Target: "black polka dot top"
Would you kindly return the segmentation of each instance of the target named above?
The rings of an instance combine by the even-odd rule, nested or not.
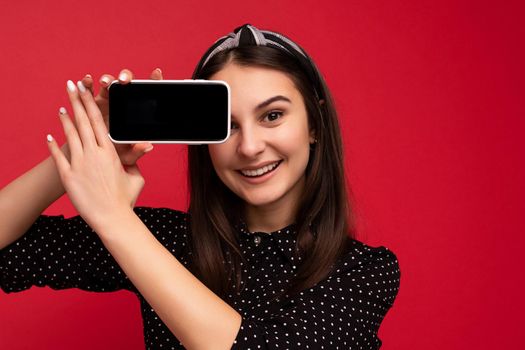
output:
[[[229,295],[228,303],[242,315],[242,323],[232,349],[378,349],[382,344],[376,333],[386,313],[391,307],[398,292],[400,275],[396,256],[385,247],[371,247],[352,239],[352,248],[336,265],[333,274],[313,287],[285,301],[271,301],[272,297],[283,290],[301,263],[294,258],[295,234],[292,226],[270,233],[250,233],[241,225],[239,230],[241,248],[248,263],[244,268],[247,276],[239,295]],[[41,215],[24,236],[0,251],[0,287],[7,293],[22,291],[33,286],[48,286],[53,289],[77,288],[88,291],[106,292],[124,289],[135,293],[140,300],[146,349],[185,349],[166,326],[130,281],[93,231],[80,216],[69,218]],[[136,207],[135,212],[160,242],[186,267],[192,254],[185,243],[189,230],[187,213],[165,208]]]

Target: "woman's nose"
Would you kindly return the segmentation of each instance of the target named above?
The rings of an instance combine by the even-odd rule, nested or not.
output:
[[[238,148],[238,152],[245,157],[252,158],[263,152],[265,148],[266,143],[262,134],[255,128],[250,128],[246,129],[241,129],[241,133]]]

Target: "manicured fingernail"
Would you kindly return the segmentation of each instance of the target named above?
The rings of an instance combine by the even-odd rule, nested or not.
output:
[[[64,107],[60,107],[59,110],[59,114],[62,115],[66,114],[67,111],[66,110]]]
[[[53,140],[53,138],[51,134],[48,134],[47,136],[47,140],[48,142],[52,142]]]
[[[110,82],[110,81],[109,77],[105,76],[100,79],[100,83],[108,85]]]
[[[70,80],[68,80],[67,83],[67,87],[70,92],[72,92],[76,91],[75,84]]]
[[[91,78],[93,77],[89,74],[86,74],[85,77],[87,78]]]
[[[128,74],[124,72],[122,72],[119,76],[119,80],[122,81],[127,81],[128,79]]]
[[[79,87],[80,92],[84,93],[86,90],[86,89],[82,82],[80,81],[78,81],[77,83],[78,89]]]
[[[161,69],[157,67],[156,70],[161,74],[162,74],[162,70]]]
[[[144,153],[147,153],[151,151],[151,149],[152,151],[154,147],[152,146],[149,147],[144,150]]]

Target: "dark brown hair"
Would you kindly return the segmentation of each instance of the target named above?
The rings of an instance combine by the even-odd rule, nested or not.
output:
[[[308,164],[305,173],[305,188],[299,203],[295,221],[297,232],[297,247],[296,256],[302,257],[296,275],[290,282],[289,289],[278,296],[286,294],[290,296],[315,285],[329,275],[335,262],[348,250],[349,237],[355,237],[354,217],[348,197],[344,171],[343,150],[338,119],[333,100],[324,80],[313,63],[321,82],[323,102],[318,101],[312,84],[294,57],[278,49],[261,46],[246,46],[223,51],[213,56],[201,70],[193,72],[193,79],[207,79],[230,63],[247,66],[265,67],[285,73],[293,82],[303,97],[308,115],[309,127],[314,130],[317,143],[312,147]],[[188,239],[193,255],[190,269],[201,281],[222,298],[240,291],[242,275],[241,262],[246,264],[239,247],[239,231],[237,225],[242,219],[244,202],[225,186],[216,174],[206,145],[189,145],[188,150],[188,178],[190,193],[189,211],[192,235]]]

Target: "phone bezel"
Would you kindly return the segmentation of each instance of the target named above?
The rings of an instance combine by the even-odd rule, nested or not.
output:
[[[118,144],[134,144],[141,143],[164,144],[188,144],[195,145],[224,143],[230,137],[231,111],[231,91],[229,86],[225,81],[219,80],[188,79],[178,80],[153,80],[138,79],[134,80],[131,80],[130,83],[152,84],[183,84],[188,85],[199,84],[203,85],[218,84],[224,85],[227,89],[228,98],[227,109],[227,121],[228,125],[225,139],[212,141],[206,140],[194,141],[186,140],[150,141],[142,140],[138,141],[128,140],[124,141],[120,140],[116,140],[110,135],[108,126],[108,136],[113,143]],[[119,84],[119,80],[115,80],[108,86],[108,92],[114,84]],[[108,117],[108,124],[109,126],[109,115]]]

